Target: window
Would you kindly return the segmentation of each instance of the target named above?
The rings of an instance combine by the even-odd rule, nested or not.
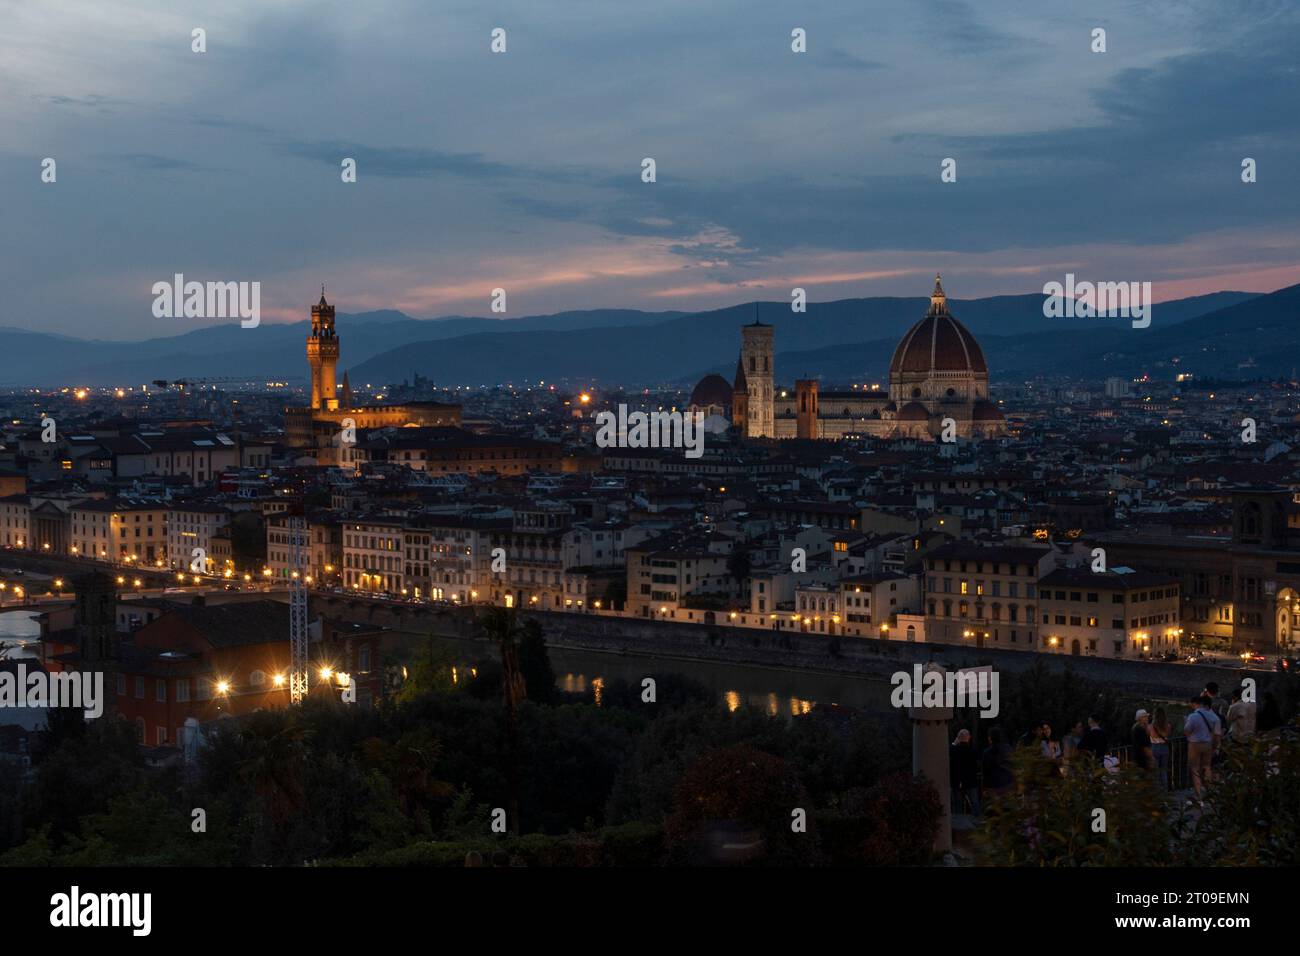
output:
[[[155,700],[158,702],[166,702],[167,698],[166,693],[166,681],[161,679],[155,681]]]
[[[183,678],[175,681],[175,688],[176,694],[175,698],[177,702],[188,702],[190,698],[189,688],[190,686],[188,678]]]
[[[137,676],[135,679],[134,695],[136,699],[144,699],[145,695],[145,678]]]

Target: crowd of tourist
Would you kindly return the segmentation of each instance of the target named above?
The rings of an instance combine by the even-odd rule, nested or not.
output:
[[[1245,686],[1232,690],[1229,700],[1220,695],[1217,683],[1211,682],[1188,700],[1190,709],[1182,723],[1181,734],[1175,734],[1175,724],[1164,707],[1138,708],[1127,736],[1110,736],[1095,713],[1076,723],[1058,738],[1048,720],[1036,721],[1020,738],[1016,746],[1040,753],[1050,773],[1063,773],[1086,754],[1112,772],[1118,772],[1123,755],[1129,763],[1149,772],[1154,783],[1168,791],[1177,785],[1171,774],[1173,747],[1180,737],[1186,741],[1188,774],[1196,801],[1201,801],[1205,786],[1212,781],[1225,746],[1244,741],[1256,732],[1256,704]],[[949,760],[952,812],[980,816],[983,794],[1004,792],[1015,784],[1012,760],[1013,749],[999,727],[988,729],[986,747],[978,752],[969,729],[960,729],[951,744]]]

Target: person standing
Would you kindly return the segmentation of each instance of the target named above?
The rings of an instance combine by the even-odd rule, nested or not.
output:
[[[1155,765],[1152,749],[1152,741],[1149,726],[1149,713],[1144,709],[1137,709],[1135,716],[1135,721],[1130,732],[1132,752],[1132,758],[1135,765],[1145,772],[1151,770]]]
[[[1210,708],[1219,719],[1222,727],[1226,720],[1227,702],[1220,696],[1218,682],[1211,681],[1206,683],[1201,695],[1210,697]]]
[[[1256,704],[1252,701],[1244,701],[1242,688],[1238,688],[1232,692],[1232,702],[1227,713],[1228,735],[1233,742],[1241,742],[1254,734],[1256,727]]]
[[[980,801],[978,787],[978,758],[973,748],[971,734],[968,729],[960,729],[950,748],[949,765],[952,794],[952,813],[964,813],[968,802],[973,816],[980,816]]]
[[[988,745],[981,757],[981,768],[983,789],[996,794],[1008,790],[1014,783],[1014,774],[1011,767],[1011,749],[1003,740],[1000,728],[991,728],[987,735]]]
[[[1072,727],[1070,733],[1063,738],[1063,757],[1067,762],[1072,760],[1076,757],[1085,733],[1085,727],[1083,721],[1078,721]]]
[[[1024,747],[1028,747],[1041,750],[1041,744],[1043,736],[1043,728],[1046,722],[1042,720],[1034,722],[1030,727],[1022,736],[1020,740],[1019,746]]]
[[[1049,761],[1059,763],[1062,755],[1062,749],[1060,741],[1052,739],[1052,729],[1050,723],[1044,721],[1042,725],[1041,746],[1042,755]]]
[[[1093,714],[1088,716],[1088,728],[1079,746],[1080,752],[1091,753],[1099,763],[1103,761],[1108,749],[1108,740],[1097,715]]]
[[[1152,754],[1155,764],[1157,780],[1164,789],[1169,789],[1170,783],[1169,777],[1170,749],[1169,738],[1172,731],[1172,727],[1164,707],[1156,707],[1150,726],[1150,736],[1152,748]]]
[[[1221,725],[1211,706],[1212,699],[1207,695],[1190,698],[1193,708],[1185,720],[1184,733],[1188,741],[1188,762],[1193,789],[1198,803],[1202,798],[1203,788],[1212,781],[1212,760],[1221,732]]]

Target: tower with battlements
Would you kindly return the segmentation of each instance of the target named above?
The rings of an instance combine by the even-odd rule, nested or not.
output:
[[[338,410],[339,404],[336,394],[336,370],[340,350],[338,337],[335,330],[335,308],[326,302],[323,286],[319,303],[311,308],[312,327],[307,339],[306,348],[311,374],[311,408],[317,410]]]

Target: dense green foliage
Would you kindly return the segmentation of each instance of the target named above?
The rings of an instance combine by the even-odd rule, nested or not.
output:
[[[763,864],[920,865],[931,862],[940,803],[933,786],[910,776],[910,725],[904,716],[855,713],[829,707],[789,719],[722,705],[707,688],[677,674],[654,673],[655,701],[647,701],[640,682],[610,680],[583,695],[558,692],[543,635],[502,618],[524,684],[511,722],[501,660],[490,656],[467,668],[432,641],[412,649],[400,691],[369,710],[315,698],[303,706],[221,721],[192,767],[147,767],[129,726],[119,722],[57,719],[30,773],[0,765],[0,865],[467,865],[554,865]],[[1225,779],[1211,790],[1208,813],[1186,814],[1137,777],[1108,775],[1092,765],[1075,764],[1068,775],[1051,775],[1024,753],[1017,788],[991,806],[980,854],[986,862],[1045,865],[1295,862],[1300,839],[1300,765],[1295,738],[1274,734],[1228,752]],[[1032,721],[1046,717],[1060,730],[1090,711],[1121,727],[1127,705],[1088,681],[1039,669],[1003,679],[999,725],[1011,740]],[[1299,681],[1274,681],[1268,691],[1278,713],[1293,716]],[[493,811],[518,804],[506,833],[493,830]],[[1106,809],[1107,831],[1094,833],[1092,810]],[[953,722],[982,734],[983,728],[964,712]],[[197,833],[195,810],[201,810],[207,826]]]
[[[1108,772],[1087,754],[1060,772],[1044,772],[1045,761],[1026,748],[1015,755],[1017,787],[990,802],[985,829],[981,836],[981,862],[1005,865],[1058,866],[1202,866],[1293,865],[1300,862],[1300,737],[1294,727],[1226,745],[1223,759],[1205,793],[1203,807],[1188,801],[1188,794],[1171,794],[1155,786],[1151,776],[1130,765],[1118,773]]]
[[[599,697],[557,693],[544,641],[525,627],[518,634],[519,661],[528,692],[517,708],[519,836],[491,830],[493,810],[508,805],[510,753],[501,666],[490,659],[459,669],[432,642],[415,653],[400,694],[370,710],[317,699],[293,710],[265,711],[221,722],[194,767],[161,769],[146,766],[127,726],[108,721],[68,727],[26,778],[8,773],[0,789],[0,862],[9,865],[294,865],[309,864],[462,865],[476,854],[488,865],[709,863],[708,835],[721,827],[761,836],[741,863],[928,860],[932,820],[929,785],[913,785],[929,824],[853,829],[844,816],[891,797],[873,788],[908,761],[907,722],[824,711],[786,720],[743,708],[730,712],[704,687],[677,675],[655,673],[655,702],[644,701],[641,685],[615,680],[602,684]],[[874,836],[886,852],[840,848],[819,838],[823,818],[828,830],[864,844]],[[808,824],[797,833],[791,823],[794,810],[804,810]],[[203,810],[207,828],[194,832],[195,809]]]

